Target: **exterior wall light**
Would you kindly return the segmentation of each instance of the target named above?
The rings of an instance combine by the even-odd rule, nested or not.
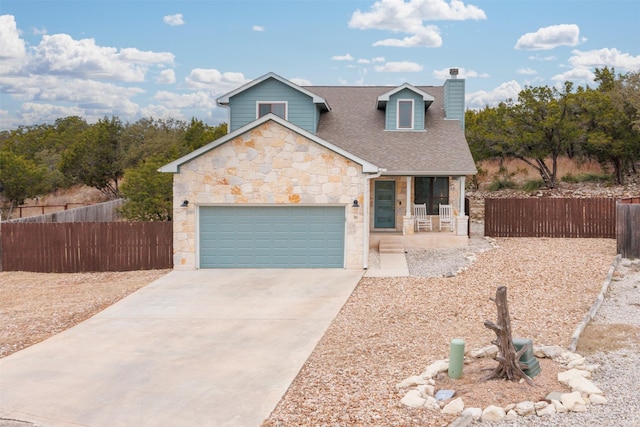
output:
[[[361,207],[360,206],[357,199],[354,199],[352,207],[357,208]]]
[[[184,200],[181,205],[181,207],[188,207],[189,202],[188,200]]]

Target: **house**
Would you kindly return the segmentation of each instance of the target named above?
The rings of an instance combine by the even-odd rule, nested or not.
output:
[[[443,86],[414,86],[407,83],[399,86],[299,86],[273,73],[262,76],[217,99],[218,105],[229,108],[228,134],[162,167],[160,171],[174,173],[174,269],[218,268],[307,268],[326,267],[367,269],[369,248],[383,237],[392,234],[414,242],[418,235],[445,233],[414,233],[413,203],[424,203],[437,224],[438,204],[452,204],[455,216],[455,232],[447,232],[448,238],[467,244],[468,217],[464,216],[465,176],[475,174],[476,168],[464,135],[464,80],[456,78],[457,71],[452,68],[452,74]]]

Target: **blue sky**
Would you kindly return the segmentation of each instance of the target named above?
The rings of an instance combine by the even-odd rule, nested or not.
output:
[[[442,85],[450,68],[457,67],[466,82],[467,108],[479,108],[515,97],[526,86],[555,86],[569,79],[579,85],[592,84],[594,68],[615,67],[617,74],[640,70],[640,1],[636,0],[320,0],[192,0],[170,1],[138,0],[76,0],[70,1],[2,0],[0,7],[0,130],[12,129],[20,125],[51,123],[58,118],[77,115],[92,123],[105,116],[132,122],[144,117],[190,120],[193,116],[213,126],[227,119],[227,110],[216,106],[214,99],[255,78],[272,71],[301,85]]]

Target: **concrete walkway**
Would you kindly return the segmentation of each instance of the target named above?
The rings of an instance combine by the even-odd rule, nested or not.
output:
[[[342,269],[292,270],[204,270],[185,272],[173,272],[133,294],[83,323],[49,339],[0,360],[0,417],[31,422],[45,427],[72,426],[108,427],[127,426],[259,426],[275,407],[306,360],[361,278],[363,272]]]
[[[409,276],[409,272],[405,254],[403,253],[379,253],[380,263],[379,268],[369,268],[364,275],[367,277],[405,277]]]

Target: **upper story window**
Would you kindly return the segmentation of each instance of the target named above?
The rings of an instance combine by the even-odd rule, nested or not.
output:
[[[287,119],[286,115],[287,115],[287,102],[258,102],[257,107],[257,119],[269,113],[272,113],[284,119]]]
[[[397,109],[397,129],[413,129],[414,125],[413,121],[414,113],[414,104],[413,100],[398,100]]]

